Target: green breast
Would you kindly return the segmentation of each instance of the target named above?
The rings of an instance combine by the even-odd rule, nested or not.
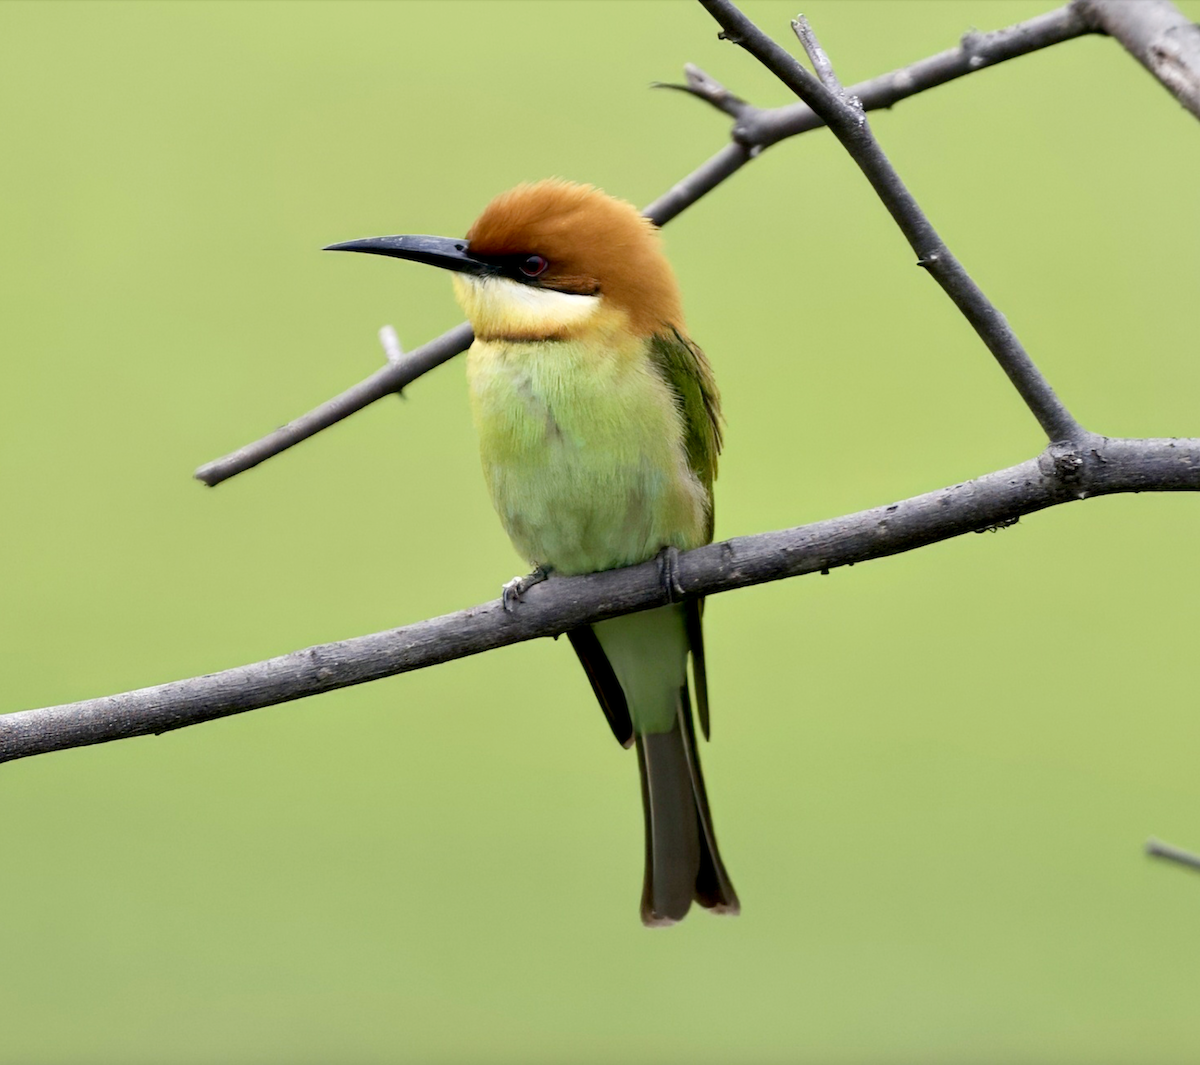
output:
[[[707,539],[708,492],[688,468],[682,419],[673,395],[648,358],[646,344],[632,341],[624,348],[595,347],[579,341],[475,342],[468,356],[468,383],[485,476],[497,512],[517,551],[528,561],[568,575],[611,568],[647,560],[668,544],[687,550]]]

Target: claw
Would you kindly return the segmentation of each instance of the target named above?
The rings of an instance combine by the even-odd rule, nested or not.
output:
[[[661,550],[657,557],[660,584],[667,596],[669,602],[673,603],[681,601],[687,596],[679,581],[678,568],[679,549],[671,544]]]
[[[529,575],[518,575],[502,586],[502,607],[506,613],[513,613],[527,591],[534,586],[546,580],[549,576],[548,572],[539,565]]]

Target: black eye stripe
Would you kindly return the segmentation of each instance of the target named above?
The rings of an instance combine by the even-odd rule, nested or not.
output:
[[[488,263],[497,274],[523,283],[527,283],[541,277],[549,270],[551,263],[544,256],[534,253],[527,253],[494,255],[486,253],[476,253],[481,262]]]

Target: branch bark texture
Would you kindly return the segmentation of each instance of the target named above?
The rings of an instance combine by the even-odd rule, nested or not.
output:
[[[1074,0],[1072,7],[1096,29],[1115,38],[1195,117],[1200,118],[1200,26],[1190,22],[1169,0]]]
[[[669,600],[655,561],[633,567],[578,577],[550,579],[530,589],[515,611],[506,613],[499,600],[385,632],[312,647],[261,662],[203,676],[96,699],[0,716],[0,761],[175,729],[445,662],[535,638],[553,636],[580,625],[663,604]],[[889,505],[790,529],[735,538],[679,555],[677,581],[686,597],[709,595],[804,574],[823,572],[914,549],[959,535],[1006,527],[1021,517],[1058,504],[1106,494],[1149,491],[1200,491],[1200,439],[1113,439],[1090,435],[1078,442],[1052,445],[1036,458],[977,479]]]

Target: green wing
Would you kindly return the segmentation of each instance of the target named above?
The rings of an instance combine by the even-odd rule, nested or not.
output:
[[[710,501],[706,541],[711,542],[713,531],[712,485],[717,473],[718,457],[722,444],[720,398],[711,367],[702,350],[676,329],[671,328],[670,333],[658,333],[651,339],[650,354],[657,368],[672,389],[684,420],[685,444],[690,468],[705,487]],[[701,622],[703,603],[701,598],[685,604],[688,640],[691,651],[697,708],[702,731],[706,739],[710,736],[710,721],[704,649]]]
[[[712,506],[712,488],[717,472],[718,456],[722,446],[720,399],[712,369],[702,350],[677,329],[671,327],[670,331],[656,334],[651,338],[650,355],[656,367],[675,394],[677,403],[684,419],[685,443],[690,468],[705,487],[710,499],[710,510],[707,538],[711,542],[713,529]]]

